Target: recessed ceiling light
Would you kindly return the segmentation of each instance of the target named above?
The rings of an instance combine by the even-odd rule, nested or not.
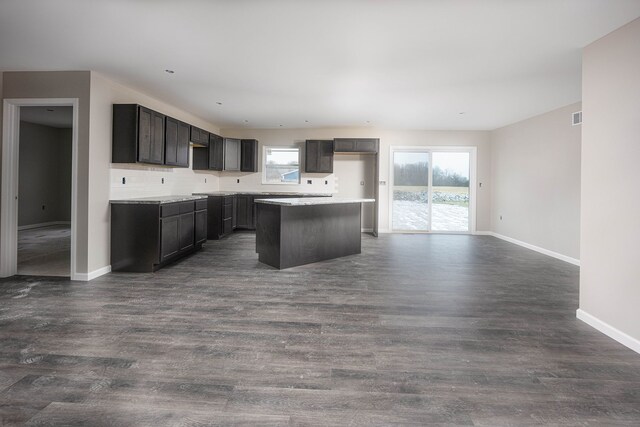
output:
[[[307,120],[305,120],[305,123],[309,123],[309,121]]]
[[[244,120],[245,123],[248,123],[248,120]]]
[[[217,105],[222,105],[222,102],[216,102]]]
[[[47,108],[48,113],[49,112],[53,112],[55,110],[51,108]]]
[[[370,123],[369,119],[368,121],[367,119],[366,123]]]
[[[282,127],[284,125],[281,124],[278,126]]]
[[[460,114],[458,115],[463,115],[466,113],[463,111],[458,113]]]
[[[173,74],[176,72],[173,70],[169,69],[165,69],[165,72],[169,74]]]

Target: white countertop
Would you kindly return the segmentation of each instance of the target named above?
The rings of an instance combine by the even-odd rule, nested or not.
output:
[[[203,199],[207,199],[207,196],[195,195],[172,195],[170,196],[159,196],[138,198],[119,200],[110,200],[110,204],[162,204]]]
[[[276,205],[287,206],[305,206],[316,205],[337,204],[360,203],[370,203],[375,202],[375,199],[354,198],[318,197],[309,197],[305,198],[297,198],[277,199],[273,198],[255,199],[255,203],[259,203]]]

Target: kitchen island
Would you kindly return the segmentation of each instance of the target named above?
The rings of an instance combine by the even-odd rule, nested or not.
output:
[[[256,231],[256,251],[261,262],[280,269],[361,253],[361,204],[376,201],[372,199],[348,199],[317,197],[308,198],[270,199],[256,199],[257,212]]]

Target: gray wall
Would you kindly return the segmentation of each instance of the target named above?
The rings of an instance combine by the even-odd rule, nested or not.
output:
[[[19,194],[18,225],[23,226],[58,221],[71,221],[71,156],[72,140],[71,129],[61,129],[32,123],[20,122],[19,162]]]
[[[638,260],[638,249],[640,242],[640,202],[638,186],[640,182],[640,88],[640,19],[637,19],[584,48],[583,56],[583,101],[582,160],[580,309],[597,320],[635,340],[636,351],[640,351],[640,264]]]
[[[493,232],[578,260],[580,256],[580,171],[581,126],[571,126],[571,113],[581,110],[581,104],[577,103],[495,130],[491,132],[492,195],[491,223]]]

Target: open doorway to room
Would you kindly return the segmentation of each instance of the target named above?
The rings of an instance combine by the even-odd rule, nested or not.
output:
[[[18,205],[18,223],[17,274],[70,277],[71,227],[71,183],[73,111],[71,106],[20,106]]]
[[[457,147],[391,147],[391,227],[393,231],[406,232],[434,232],[467,233],[475,231],[475,148]]]
[[[79,115],[77,98],[5,98],[3,102],[2,155],[0,206],[0,278],[21,274],[69,277],[73,280],[87,280],[86,275],[77,272],[77,242],[78,192],[77,188],[78,162],[78,131]]]

